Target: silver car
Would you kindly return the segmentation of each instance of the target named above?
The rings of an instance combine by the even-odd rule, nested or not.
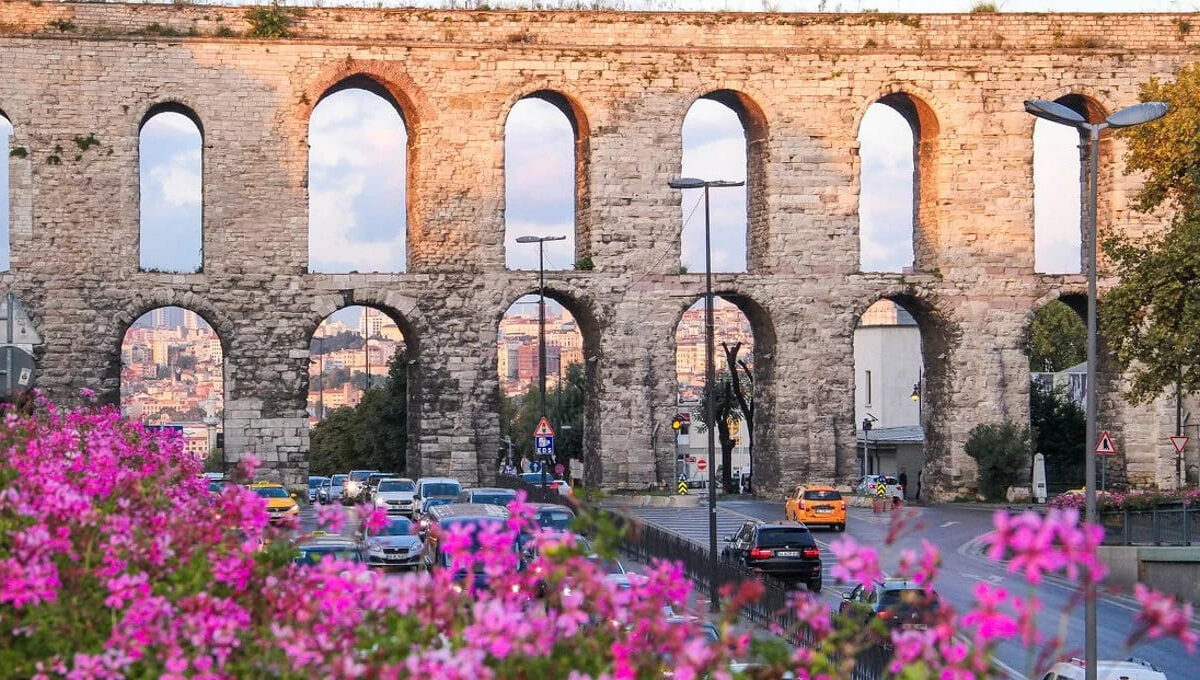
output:
[[[418,567],[422,562],[424,546],[420,537],[414,534],[412,521],[402,517],[389,518],[388,524],[376,531],[365,531],[362,540],[362,549],[369,566],[392,567]]]

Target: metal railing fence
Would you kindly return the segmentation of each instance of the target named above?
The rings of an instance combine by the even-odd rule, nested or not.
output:
[[[1118,510],[1102,510],[1099,514],[1099,519],[1105,530],[1104,544],[1109,545],[1151,545],[1182,546],[1200,545],[1200,508],[1189,506],[1181,501],[1160,503],[1148,508],[1125,508]]]

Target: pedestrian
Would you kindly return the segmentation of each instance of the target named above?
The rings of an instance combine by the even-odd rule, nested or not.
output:
[[[901,493],[905,496],[907,495],[908,485],[908,480],[906,472],[906,468],[902,467],[899,474],[898,478],[901,489]]]
[[[923,469],[919,469],[918,473],[916,491],[915,499],[920,500],[923,478]]]

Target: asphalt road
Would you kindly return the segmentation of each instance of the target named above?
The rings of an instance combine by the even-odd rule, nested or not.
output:
[[[1004,565],[991,561],[982,552],[979,539],[992,529],[992,512],[956,506],[919,508],[915,527],[892,546],[884,546],[889,523],[887,515],[875,515],[868,509],[850,508],[847,533],[860,542],[875,545],[882,551],[884,571],[893,570],[903,549],[919,548],[922,537],[936,544],[942,551],[943,567],[935,587],[940,595],[960,612],[970,608],[974,601],[973,590],[979,580],[1005,587],[1013,596],[1036,596],[1044,605],[1038,620],[1040,630],[1048,636],[1062,631],[1066,641],[1065,656],[1083,656],[1084,618],[1082,605],[1072,606],[1077,596],[1075,586],[1061,579],[1049,579],[1039,586],[1028,585],[1022,575],[1008,573]],[[1131,597],[1106,591],[1098,604],[1100,657],[1104,659],[1124,659],[1132,655],[1147,660],[1173,680],[1200,679],[1199,658],[1188,654],[1181,644],[1173,641],[1159,641],[1142,644],[1131,651],[1124,646],[1139,606]],[[706,546],[708,542],[707,507],[690,508],[633,508],[634,513]],[[783,502],[733,500],[720,502],[718,517],[718,540],[734,531],[748,518],[775,520],[784,519]],[[999,646],[995,657],[1013,677],[1041,678],[1046,669],[1030,667],[1035,660],[1021,644],[1010,643]],[[854,586],[835,583],[826,570],[822,599],[835,607],[842,593]],[[833,559],[827,544],[838,537],[838,533],[817,531],[817,540],[827,565]],[[1200,631],[1200,622],[1193,620],[1193,628]]]

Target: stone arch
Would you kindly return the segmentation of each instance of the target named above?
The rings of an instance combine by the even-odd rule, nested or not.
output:
[[[13,204],[11,172],[13,164],[10,160],[10,149],[12,145],[12,137],[15,127],[3,109],[0,109],[0,132],[4,133],[5,143],[0,146],[0,151],[3,155],[0,159],[0,163],[4,164],[3,180],[0,184],[0,213],[2,217],[0,221],[0,273],[12,269],[12,248],[13,234],[11,213]]]
[[[586,294],[567,285],[550,284],[545,287],[545,298],[561,305],[575,320],[582,339],[582,350],[585,381],[584,429],[582,442],[583,468],[582,478],[587,488],[599,488],[604,480],[603,462],[601,456],[601,427],[600,406],[601,374],[604,362],[600,339],[602,326],[592,300]],[[537,296],[537,288],[524,288],[524,292],[517,292],[514,297],[511,290],[504,298],[508,302],[493,316],[493,324],[496,329],[516,302],[527,296]],[[493,460],[480,461],[481,473],[487,468],[489,475],[494,469]],[[492,376],[497,375],[499,371],[499,357],[491,367]],[[498,400],[501,387],[497,381],[496,395]],[[572,470],[574,476],[580,476],[577,471]]]
[[[411,194],[418,176],[416,168],[417,131],[415,106],[402,89],[376,74],[362,71],[352,71],[330,82],[312,98],[305,124],[308,160],[304,184],[308,209],[308,270],[312,272],[346,273],[360,269],[357,263],[344,270],[339,270],[336,265],[330,268],[314,269],[313,169],[312,134],[313,117],[322,103],[329,97],[348,90],[357,90],[371,94],[395,111],[405,138],[404,163],[404,204],[401,212],[404,216],[403,229],[396,232],[397,236],[403,236],[403,265],[393,260],[391,267],[374,270],[388,272],[407,271],[411,254],[414,250],[414,239],[417,202]],[[389,193],[382,190],[363,193],[377,200],[384,200]],[[355,140],[361,144],[366,142]]]
[[[414,470],[420,470],[420,448],[422,417],[422,352],[419,316],[415,302],[399,296],[390,296],[346,290],[337,295],[318,299],[312,308],[312,313],[306,320],[300,337],[305,341],[304,350],[311,352],[315,335],[325,321],[341,310],[353,307],[370,308],[381,313],[397,326],[402,336],[406,362],[406,419],[405,469],[401,474],[412,474]],[[310,388],[310,372],[307,365],[302,373],[299,399],[300,403],[306,403]],[[384,362],[384,366],[391,362],[389,358]],[[304,357],[311,362],[311,357]]]
[[[897,287],[856,301],[843,336],[853,342],[854,335],[865,312],[879,301],[886,300],[893,302],[909,314],[917,324],[920,341],[920,369],[914,389],[918,397],[918,423],[923,430],[923,481],[922,498],[941,489],[954,488],[952,477],[954,473],[948,417],[952,410],[953,362],[959,339],[959,331],[940,299],[926,291],[911,287]],[[861,458],[853,461],[841,460],[838,465],[840,472],[853,471],[853,476],[858,477]],[[864,439],[861,424],[855,414],[850,416],[860,439]],[[915,492],[916,472],[910,469],[909,483]],[[860,376],[854,375],[856,387]]]
[[[527,99],[537,99],[552,105],[563,114],[571,126],[574,142],[574,209],[573,213],[575,250],[575,263],[589,261],[592,256],[591,194],[590,187],[591,127],[588,109],[580,99],[544,83],[522,89],[504,103],[498,123],[500,139],[506,139],[506,126],[513,109],[521,101]],[[501,152],[501,167],[506,190],[508,185],[507,160],[502,147]]]
[[[774,382],[777,336],[772,312],[751,293],[732,287],[721,287],[714,290],[714,296],[734,305],[749,323],[753,340],[753,405],[754,421],[752,433],[751,473],[756,489],[777,489],[780,485],[783,474],[774,425],[775,386]],[[676,356],[678,352],[676,335],[685,313],[705,297],[700,295],[686,299],[678,308],[671,330],[671,342]],[[726,357],[718,339],[714,349],[714,371],[718,379],[729,371]],[[679,379],[677,369],[673,361],[674,382],[678,391]]]
[[[138,261],[140,270],[158,270],[188,273],[200,273],[204,268],[205,212],[204,170],[205,166],[205,136],[203,123],[193,108],[176,98],[154,103],[146,109],[137,126],[139,176],[137,187],[139,224]],[[194,149],[189,140],[185,148],[175,148],[176,156],[169,162],[173,165],[181,158],[196,152],[198,165],[195,179],[199,196],[195,225],[183,224],[178,210],[171,211],[171,215],[148,215],[147,196],[148,166],[151,173],[163,168],[174,169],[163,159],[155,159],[158,164],[150,168],[147,158],[181,143],[188,132],[177,129],[173,135],[165,132],[169,128],[155,129],[154,134],[161,135],[158,146],[147,147],[146,132],[150,122],[164,114],[181,116],[195,127],[196,139]],[[180,264],[171,264],[159,253],[147,252],[166,248],[183,250],[194,243],[197,249],[197,259],[184,261]],[[176,188],[189,182],[179,176],[170,181]],[[186,174],[191,168],[185,167],[181,170]],[[163,205],[156,202],[149,207],[157,205],[162,209]],[[183,194],[190,187],[183,187]]]
[[[882,88],[861,106],[855,118],[856,135],[861,135],[863,121],[869,108],[876,104],[887,106],[897,113],[909,124],[913,137],[912,220],[913,266],[916,271],[929,271],[938,268],[937,251],[940,238],[938,158],[941,139],[939,105],[928,93],[910,85],[894,83]],[[860,238],[862,232],[860,211]],[[862,167],[860,163],[859,174],[861,178]]]

